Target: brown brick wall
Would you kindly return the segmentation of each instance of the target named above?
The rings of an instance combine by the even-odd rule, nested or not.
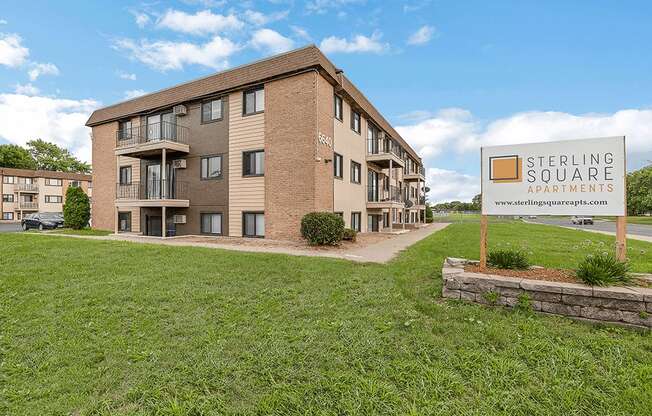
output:
[[[327,211],[332,212],[334,207],[334,170],[333,165],[334,121],[334,91],[332,85],[319,74],[316,79],[317,85],[317,112],[318,132],[330,138],[330,145],[326,145],[319,142],[316,137],[312,139],[316,146],[316,158],[320,158],[321,162],[315,164],[315,186],[314,211]],[[364,164],[364,160],[360,162]]]
[[[332,190],[332,163],[325,163],[324,158],[332,159],[332,150],[323,145],[318,145],[318,129],[323,128],[322,132],[332,137],[332,113],[328,116],[331,120],[330,127],[324,125],[327,116],[320,118],[319,127],[317,118],[318,98],[318,90],[325,91],[319,84],[327,82],[315,72],[310,72],[266,84],[265,134],[265,238],[278,239],[300,239],[300,220],[306,213],[317,210],[332,210],[333,197]],[[321,111],[330,104],[319,105]],[[332,108],[332,87],[330,91],[330,103]],[[321,157],[321,161],[316,161],[316,157]],[[324,193],[317,197],[316,192]],[[317,179],[317,175],[325,176]]]
[[[93,127],[92,158],[93,175],[92,224],[94,228],[110,230],[114,230],[115,216],[115,208],[116,164],[116,157],[114,153],[115,143],[115,133],[118,128],[117,122],[113,122]]]

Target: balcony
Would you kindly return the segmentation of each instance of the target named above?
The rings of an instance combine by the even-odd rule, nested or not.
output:
[[[367,154],[366,158],[367,162],[372,162],[382,168],[389,168],[391,160],[392,162],[392,167],[403,167],[405,162],[401,156],[401,147],[390,138],[373,138],[371,139],[367,139]]]
[[[16,186],[15,190],[22,193],[38,193],[38,186],[37,184],[29,183],[18,183]]]
[[[421,209],[425,207],[425,197],[421,196],[423,197],[413,198],[409,198],[409,199],[412,204],[409,208],[410,208],[414,209],[417,208]]]
[[[188,153],[189,149],[188,141],[189,131],[187,127],[168,122],[158,122],[116,131],[116,140],[115,155],[126,155],[134,157],[146,157],[154,155],[159,155],[164,148],[166,151]]]
[[[20,210],[33,211],[37,211],[38,209],[38,202],[20,202],[19,204],[19,208]]]
[[[163,180],[150,180],[152,181],[136,182],[128,184],[116,184],[116,205],[122,207],[189,207],[188,190],[188,186],[186,182]]]
[[[367,191],[367,209],[397,208],[403,206],[404,201],[402,193],[398,187],[390,185],[388,189],[380,189],[374,186],[368,186]]]
[[[408,172],[403,175],[403,179],[406,181],[425,181],[425,170],[423,167],[419,167],[414,171]]]

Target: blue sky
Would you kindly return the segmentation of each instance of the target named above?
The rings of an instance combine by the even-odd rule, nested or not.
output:
[[[629,168],[638,168],[652,158],[652,1],[436,1],[418,0],[403,2],[361,0],[265,1],[187,0],[183,1],[13,2],[0,10],[0,141],[20,144],[36,136],[63,144],[84,159],[90,159],[89,131],[82,125],[92,109],[314,42],[346,73],[423,156],[427,168],[432,200],[468,199],[478,192],[478,153],[481,145],[627,134]]]

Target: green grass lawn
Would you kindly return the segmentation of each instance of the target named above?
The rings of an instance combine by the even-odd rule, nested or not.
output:
[[[92,228],[85,228],[77,230],[70,228],[61,228],[63,229],[58,229],[51,231],[51,233],[62,234],[77,235],[100,236],[104,236],[109,235],[113,233],[113,231],[96,229]]]
[[[71,414],[80,415],[321,414],[506,415],[649,415],[652,407],[652,335],[638,331],[581,323],[559,317],[544,316],[441,300],[441,265],[445,256],[478,257],[478,223],[453,224],[410,248],[388,265],[358,264],[341,260],[234,252],[212,249],[165,246],[15,234],[0,234],[3,251],[0,261],[0,414],[17,415]],[[536,264],[571,268],[584,251],[611,244],[613,237],[513,221],[490,225],[490,246],[527,245]],[[629,241],[634,270],[652,272],[652,244]]]

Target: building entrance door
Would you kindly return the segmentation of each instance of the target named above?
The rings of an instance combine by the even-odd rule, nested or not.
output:
[[[147,230],[146,231],[146,235],[151,236],[156,236],[161,237],[162,235],[161,229],[162,225],[162,216],[152,216],[148,215],[146,219]]]

